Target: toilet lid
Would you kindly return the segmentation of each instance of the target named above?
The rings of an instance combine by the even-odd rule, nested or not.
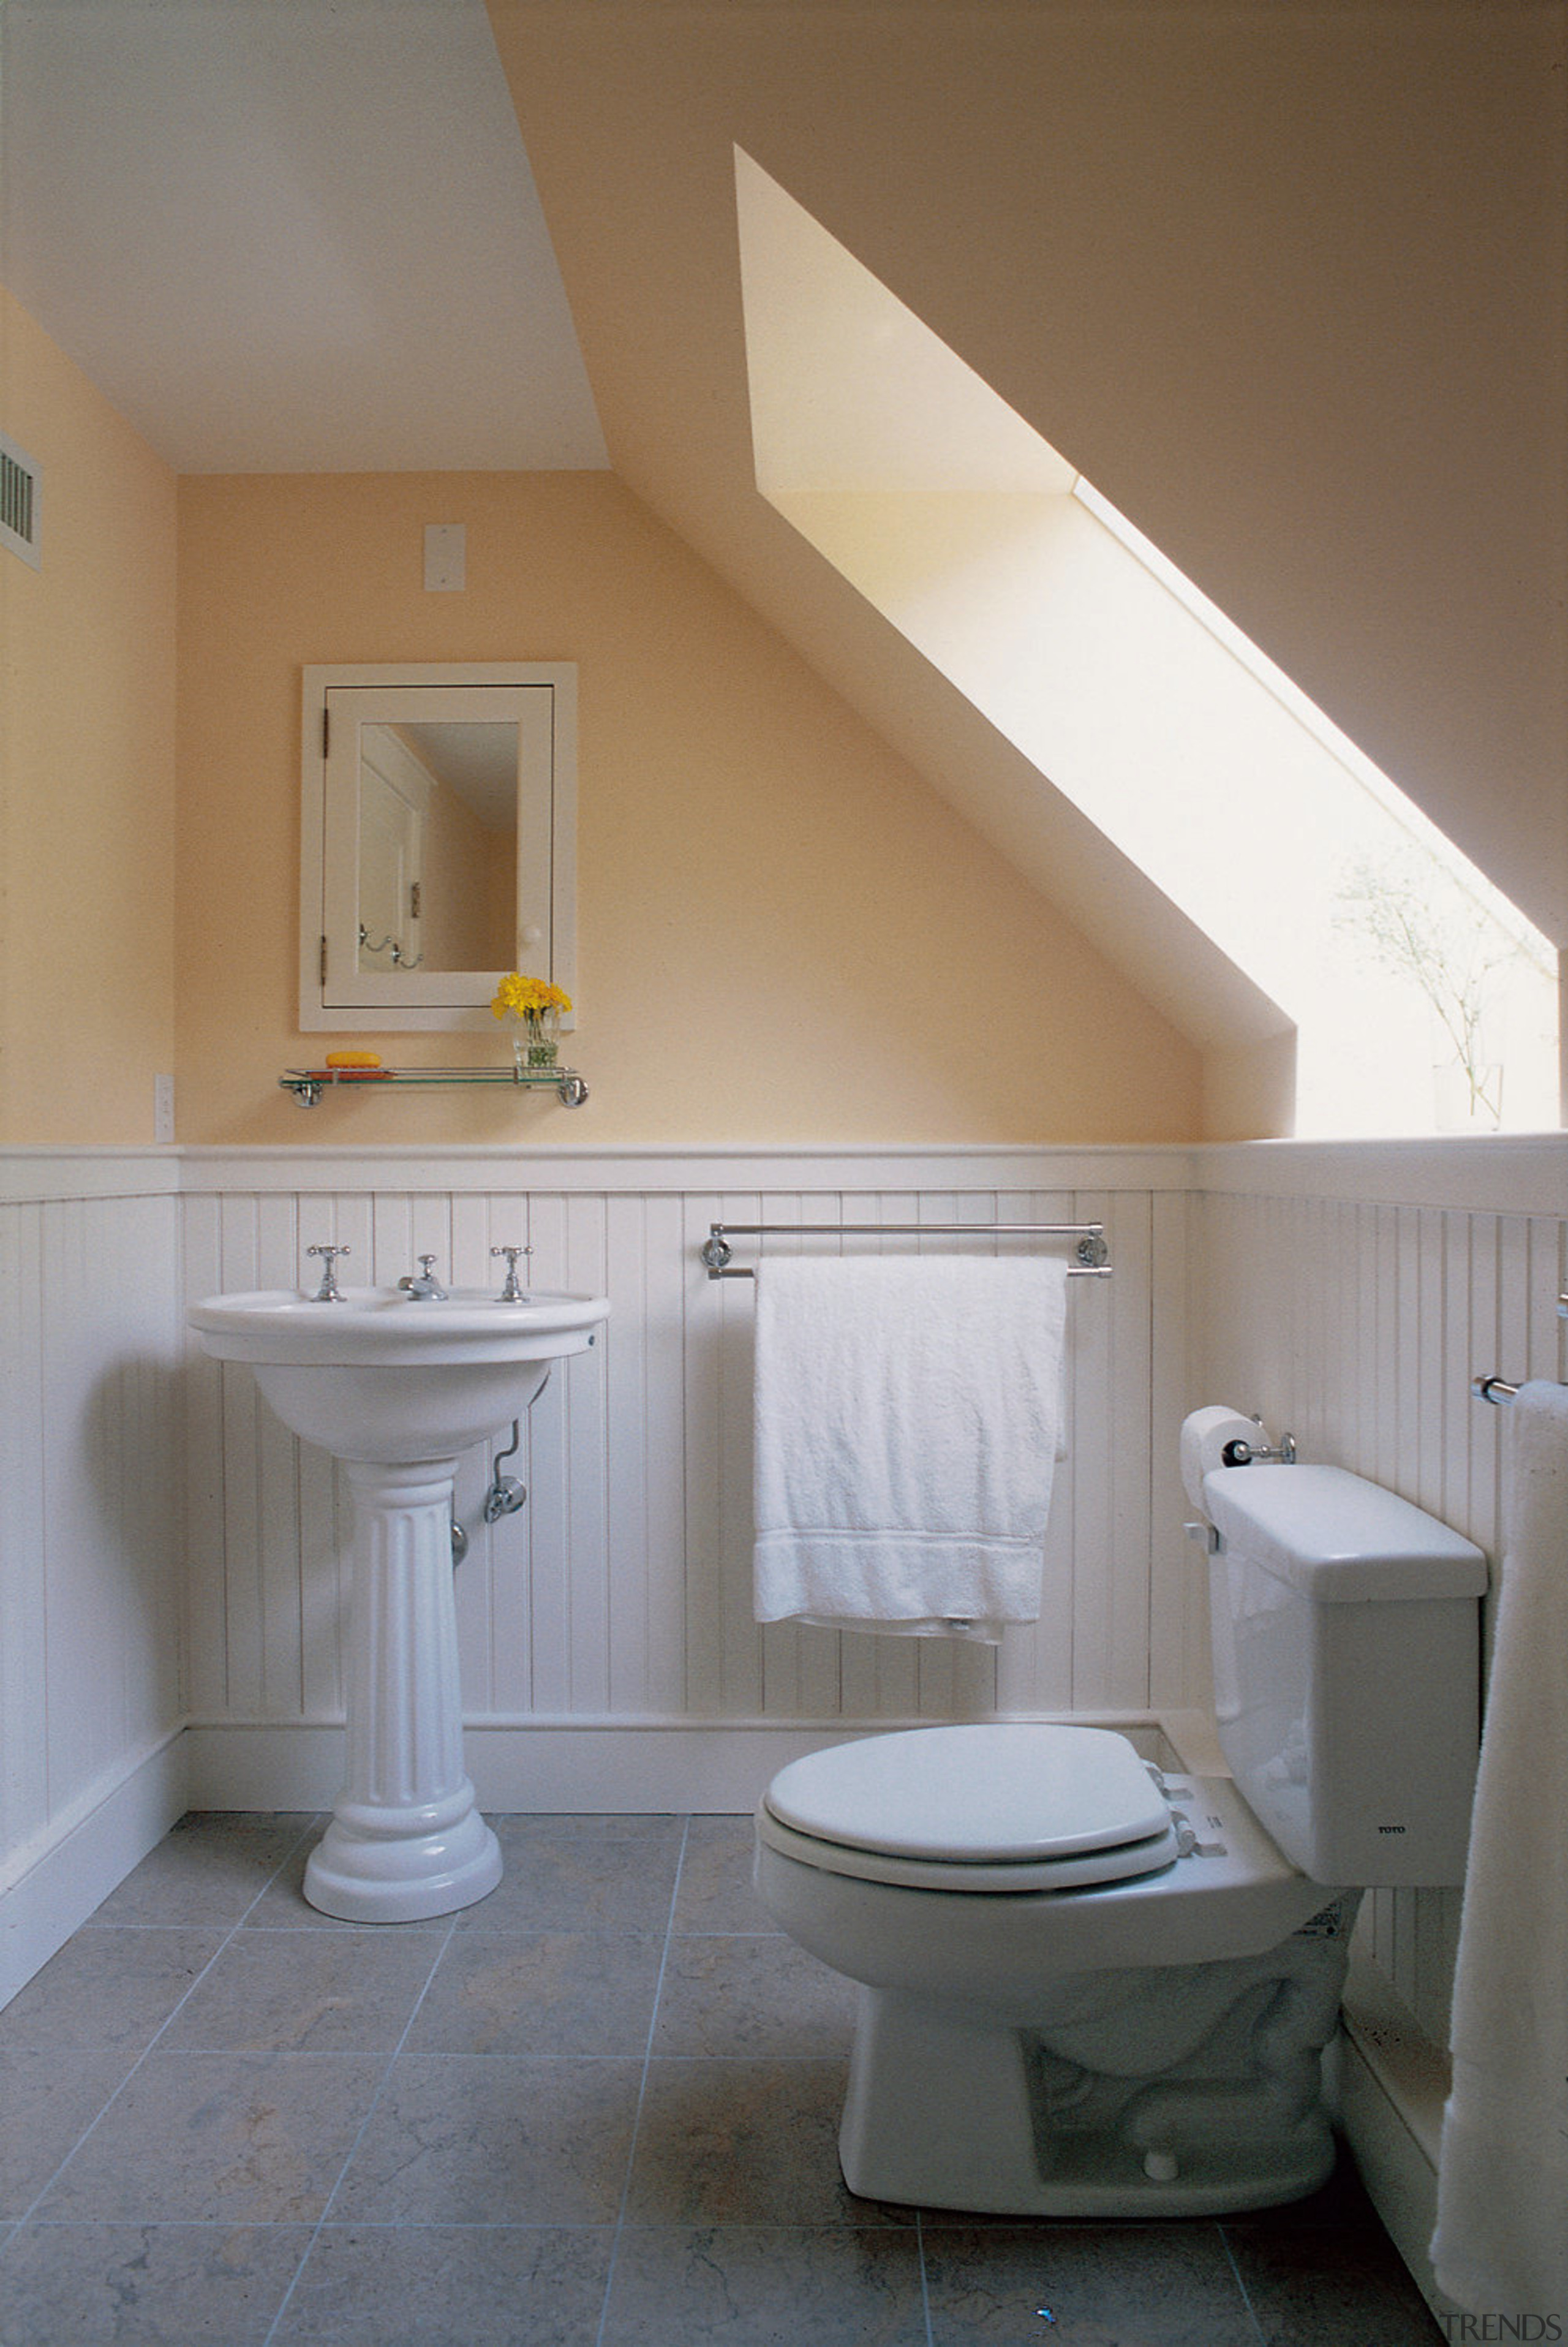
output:
[[[1129,1873],[1168,1862],[1171,1812],[1151,1776],[1126,1739],[1114,1732],[1062,1726],[999,1724],[935,1727],[874,1737],[806,1756],[780,1770],[766,1791],[764,1807],[782,1824],[818,1841],[916,1860],[979,1865],[1061,1860],[1090,1852],[1111,1854],[1126,1846]],[[1096,1866],[1100,1880],[1112,1868]]]

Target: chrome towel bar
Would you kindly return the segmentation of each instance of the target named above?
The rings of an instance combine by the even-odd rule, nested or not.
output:
[[[993,1223],[989,1224],[869,1224],[726,1225],[715,1222],[699,1252],[711,1279],[755,1277],[754,1267],[732,1265],[731,1238],[774,1235],[835,1237],[852,1236],[1022,1236],[1067,1238],[1076,1240],[1076,1261],[1069,1266],[1069,1276],[1111,1276],[1109,1252],[1102,1224]]]
[[[1474,1399],[1499,1406],[1510,1404],[1514,1400],[1520,1389],[1518,1384],[1496,1375],[1478,1375],[1471,1378],[1471,1392]],[[1556,1311],[1559,1317],[1568,1321],[1568,1292],[1557,1298]]]

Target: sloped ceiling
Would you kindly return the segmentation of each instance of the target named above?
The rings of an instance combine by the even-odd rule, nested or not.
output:
[[[616,468],[823,672],[1199,1040],[1266,1033],[1278,1017],[795,536],[753,487],[733,190],[735,146],[760,163],[1186,571],[1553,937],[1568,939],[1568,784],[1565,780],[1563,358],[1563,7],[1479,1],[1346,5],[990,5],[990,0],[490,0],[490,14]]]
[[[0,0],[0,280],[177,472],[592,468],[608,461],[562,287],[481,0]]]

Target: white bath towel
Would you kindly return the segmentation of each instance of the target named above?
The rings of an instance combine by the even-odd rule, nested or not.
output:
[[[1523,2318],[1556,2316],[1568,2338],[1568,1388],[1536,1381],[1522,1387],[1508,1413],[1504,1554],[1460,1937],[1453,2016],[1453,2081],[1443,2120],[1433,2264],[1441,2288],[1462,2308],[1519,2325]],[[1558,2335],[1520,2327],[1518,2336]]]
[[[757,1277],[754,1608],[761,1622],[796,1617],[840,1627],[998,1640],[1004,1624],[1037,1619],[1040,1604],[1043,1542],[1060,1436],[1066,1264],[1051,1258],[854,1257],[776,1259],[760,1266]]]

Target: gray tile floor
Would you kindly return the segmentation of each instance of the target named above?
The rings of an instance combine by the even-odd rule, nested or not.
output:
[[[1353,2180],[1292,2209],[1227,2221],[1108,2225],[976,2221],[856,2200],[840,2183],[834,2147],[851,2017],[847,1987],[773,1931],[749,1891],[749,1821],[712,1818],[497,1819],[508,1869],[499,1890],[456,1919],[370,1931],[332,1922],[304,1904],[299,1884],[319,1819],[192,1816],[180,1824],[0,2016],[0,2347],[996,2347],[1049,2338],[1098,2347],[1430,2347],[1439,2332]]]

